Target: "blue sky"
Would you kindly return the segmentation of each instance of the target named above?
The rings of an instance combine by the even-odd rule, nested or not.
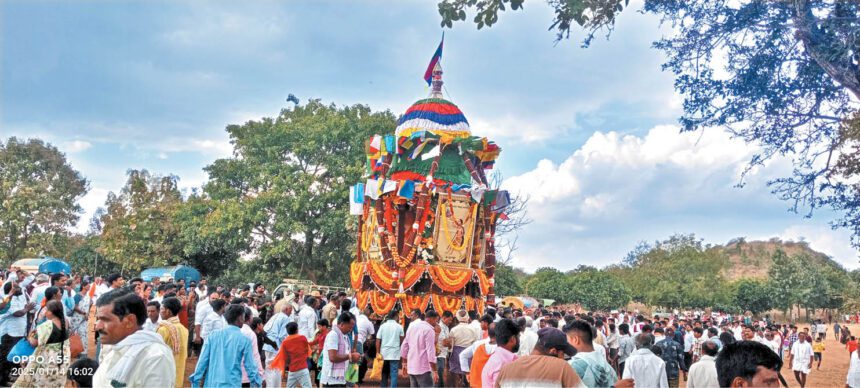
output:
[[[60,147],[79,170],[91,180],[91,191],[83,200],[82,226],[110,192],[121,188],[128,168],[146,168],[156,173],[178,175],[184,188],[199,186],[207,178],[201,167],[232,152],[223,127],[277,113],[290,92],[303,100],[318,98],[341,105],[359,103],[398,114],[428,92],[421,76],[441,34],[435,1],[313,1],[270,2],[134,1],[40,2],[8,0],[0,2],[0,136],[42,137]],[[528,267],[550,265],[565,269],[581,264],[604,265],[618,260],[640,240],[664,239],[673,233],[693,232],[712,243],[722,243],[734,237],[802,239],[853,269],[859,263],[845,231],[831,231],[827,223],[834,215],[821,211],[811,220],[786,212],[787,205],[773,197],[763,182],[788,171],[781,160],[756,171],[744,189],[733,188],[753,148],[729,139],[716,128],[703,134],[678,135],[673,125],[680,113],[680,100],[672,90],[672,75],[660,71],[661,55],[649,45],[662,34],[657,19],[633,12],[624,12],[610,41],[599,39],[588,49],[580,49],[578,37],[554,45],[554,32],[547,31],[553,12],[542,2],[534,1],[521,12],[501,14],[498,25],[478,32],[472,24],[459,24],[447,31],[443,61],[448,97],[462,108],[477,135],[489,136],[505,148],[497,168],[506,178],[505,187],[530,196],[531,224],[521,232],[513,264]]]

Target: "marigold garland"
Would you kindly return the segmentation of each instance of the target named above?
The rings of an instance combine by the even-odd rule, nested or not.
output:
[[[467,311],[473,311],[475,308],[475,299],[471,297],[466,296],[465,298],[464,296],[464,306]]]
[[[434,283],[441,289],[447,292],[458,292],[463,289],[471,279],[474,273],[472,269],[453,268],[449,268],[438,266],[429,266],[428,271]]]
[[[480,291],[482,295],[488,295],[490,288],[490,284],[489,279],[484,271],[480,269],[475,271],[477,275],[479,281]]]
[[[433,304],[437,311],[449,311],[455,314],[459,309],[462,303],[461,297],[457,296],[447,296],[438,294],[434,294],[432,297]]]
[[[404,289],[408,289],[414,286],[422,276],[425,272],[427,266],[420,264],[414,264],[406,269],[405,273],[402,280],[403,286]]]
[[[414,309],[418,309],[423,312],[427,310],[427,308],[430,303],[431,299],[431,295],[407,295],[403,301],[404,306],[406,311],[410,311]]]
[[[367,263],[367,272],[370,276],[372,281],[379,287],[383,289],[392,289],[395,285],[395,278],[392,274],[392,270],[382,262],[370,260],[365,263]]]
[[[350,264],[350,277],[351,285],[354,290],[358,290],[361,289],[362,282],[365,270],[365,262],[355,261]]]
[[[367,305],[369,301],[370,293],[373,291],[365,290],[360,290],[356,292],[356,306],[359,310],[363,310]]]
[[[388,294],[384,292],[376,291],[370,291],[370,304],[374,311],[378,315],[383,315],[389,313],[396,304],[397,298],[393,295]]]

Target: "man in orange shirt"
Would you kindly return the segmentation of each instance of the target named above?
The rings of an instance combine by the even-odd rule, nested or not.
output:
[[[291,388],[300,385],[303,387],[312,387],[310,376],[307,366],[307,360],[310,355],[309,348],[309,344],[305,336],[298,334],[298,324],[295,322],[291,322],[286,325],[287,332],[287,336],[282,343],[277,354],[268,367],[272,369],[278,369],[282,371],[288,368],[287,388]]]
[[[849,358],[852,353],[858,348],[858,342],[856,338],[857,337],[851,336],[847,342],[846,345],[849,354]]]

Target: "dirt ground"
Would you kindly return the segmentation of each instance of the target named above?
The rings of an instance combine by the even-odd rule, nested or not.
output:
[[[838,340],[833,334],[832,325],[828,325],[827,337],[825,341],[825,350],[823,354],[820,370],[816,370],[817,363],[813,364],[813,368],[808,377],[807,387],[844,387],[850,360],[848,351]],[[799,387],[799,383],[795,380],[790,365],[784,365],[782,371],[783,375],[790,387]],[[860,325],[856,324],[849,324],[849,330],[856,335],[860,329]],[[804,324],[799,327],[809,327]]]
[[[812,370],[808,377],[807,386],[811,388],[828,387],[844,387],[849,364],[849,354],[845,347],[834,336],[832,330],[832,325],[828,325],[827,337],[825,341],[825,352],[824,352],[820,370],[816,370],[814,365]],[[788,383],[789,387],[799,387],[799,384],[794,378],[790,365],[783,366],[782,373]],[[187,383],[189,377],[193,372],[196,365],[197,358],[189,357],[186,367],[186,373],[184,377],[185,387],[190,387],[190,383]],[[88,339],[89,341],[89,357],[94,358],[95,354],[94,336],[91,334]],[[860,333],[860,324],[851,324],[849,327],[852,333]],[[94,317],[89,321],[94,323]],[[89,332],[92,333],[92,323]],[[808,326],[800,325],[801,328]]]

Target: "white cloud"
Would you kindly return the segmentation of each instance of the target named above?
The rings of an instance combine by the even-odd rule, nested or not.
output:
[[[98,208],[104,206],[108,194],[110,190],[99,187],[94,187],[79,201],[79,205],[82,207],[83,211],[77,224],[72,230],[79,233],[86,233],[89,229],[90,221]]]
[[[92,145],[90,142],[82,140],[75,140],[64,144],[63,148],[66,152],[73,153],[82,152],[92,147]]]
[[[823,225],[813,225],[806,224],[802,225],[794,225],[787,228],[778,235],[782,240],[805,241],[809,243],[810,248],[828,255],[846,267],[853,268],[858,266],[858,251],[851,247],[850,242],[851,235],[849,231],[844,229],[834,231],[829,226]]]
[[[232,153],[233,148],[225,134],[224,138],[218,139],[182,138],[171,137],[151,146],[155,149],[160,150],[159,158],[163,159],[161,155],[166,156],[166,153],[189,152],[194,152],[211,157],[216,158],[229,157]]]
[[[544,159],[528,172],[505,180],[503,188],[531,197],[527,211],[534,222],[520,231],[519,247],[515,263],[536,263],[568,269],[582,263],[602,266],[616,262],[639,241],[664,239],[675,233],[694,233],[716,244],[738,236],[756,236],[797,235],[802,233],[789,228],[802,222],[802,217],[785,211],[787,204],[774,197],[766,185],[767,180],[789,173],[786,161],[777,160],[751,173],[744,188],[737,188],[742,172],[755,149],[718,130],[681,134],[676,126],[656,126],[641,137],[610,132],[596,132],[568,157],[559,163]],[[812,246],[838,258],[846,265],[851,265],[852,249],[846,236],[827,229],[828,214],[820,213],[815,220],[817,229],[802,232]]]

